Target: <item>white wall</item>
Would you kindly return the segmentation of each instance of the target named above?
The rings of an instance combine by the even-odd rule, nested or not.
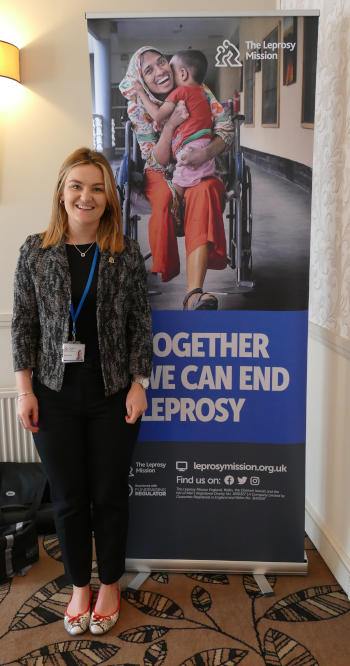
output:
[[[297,45],[297,71],[296,82],[288,86],[283,85],[283,55],[279,59],[279,83],[278,87],[279,109],[279,123],[278,127],[267,128],[262,126],[262,69],[254,75],[255,88],[254,93],[254,126],[243,126],[241,134],[242,145],[257,150],[289,159],[311,167],[313,158],[313,141],[314,135],[313,128],[304,128],[301,123],[303,47],[303,20],[299,17],[298,22]],[[252,34],[251,24],[242,22],[240,33],[240,51],[243,58],[245,57],[245,40],[252,40],[263,43],[264,38],[275,28],[279,26],[281,42],[283,38],[283,21],[275,18],[266,18],[261,22],[255,24],[255,34]],[[244,114],[244,95],[242,95],[242,108]]]
[[[350,380],[350,222],[349,203],[350,181],[350,32],[350,3],[346,0],[282,0],[280,9],[320,9],[314,153],[311,256],[309,317],[310,321],[307,422],[307,473],[306,478],[307,528],[320,552],[341,584],[350,596]]]

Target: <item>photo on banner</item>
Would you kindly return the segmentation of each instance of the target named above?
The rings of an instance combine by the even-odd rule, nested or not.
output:
[[[318,17],[312,12],[296,16],[283,12],[261,16],[108,17],[87,15],[92,93],[94,147],[107,155],[115,174],[123,212],[124,233],[138,240],[147,270],[154,333],[154,366],[140,436],[130,474],[131,525],[128,550],[129,562],[162,561],[174,568],[174,562],[207,561],[216,570],[238,561],[304,564],[304,491],[307,329],[314,98],[316,70]],[[184,295],[198,284],[199,273],[204,295],[195,293],[183,310]],[[198,157],[195,167],[181,164],[182,157]],[[185,104],[188,117],[181,116]]]

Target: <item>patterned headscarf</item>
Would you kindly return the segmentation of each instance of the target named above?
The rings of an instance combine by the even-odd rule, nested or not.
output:
[[[141,63],[141,57],[145,52],[152,51],[162,56],[161,52],[157,49],[151,46],[143,46],[134,53],[129,62],[127,71],[119,86],[121,93],[130,101],[136,98],[136,94],[134,86],[136,82],[139,82],[144,88],[151,101],[160,104],[162,103],[154,96],[146,85],[143,79]]]
[[[138,82],[142,85],[151,101],[161,106],[162,102],[156,98],[146,85],[142,77],[141,58],[142,54],[148,51],[161,52],[152,46],[143,46],[134,53],[130,60],[126,74],[120,83],[119,88],[124,97],[128,100],[127,111],[129,117],[133,125],[141,151],[143,157],[146,161],[148,166],[158,171],[164,171],[164,167],[157,162],[153,155],[153,149],[157,142],[158,136],[153,128],[153,121],[151,117],[147,112],[135,90],[135,83]]]

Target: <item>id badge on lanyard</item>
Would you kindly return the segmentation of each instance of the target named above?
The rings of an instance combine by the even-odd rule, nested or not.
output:
[[[62,344],[62,363],[79,363],[84,362],[85,356],[85,345],[76,340],[76,322],[91,285],[97,261],[98,251],[97,243],[88,279],[82,296],[76,311],[75,313],[72,303],[70,307],[70,312],[73,324],[72,327],[72,340]]]
[[[85,354],[85,344],[78,342],[69,341],[71,342],[65,343],[62,346],[62,362],[67,363],[84,362]]]

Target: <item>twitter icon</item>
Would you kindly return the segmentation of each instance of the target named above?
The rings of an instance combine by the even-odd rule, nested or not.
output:
[[[247,476],[242,476],[244,477],[237,477],[238,484],[240,485],[244,485],[247,481]]]

